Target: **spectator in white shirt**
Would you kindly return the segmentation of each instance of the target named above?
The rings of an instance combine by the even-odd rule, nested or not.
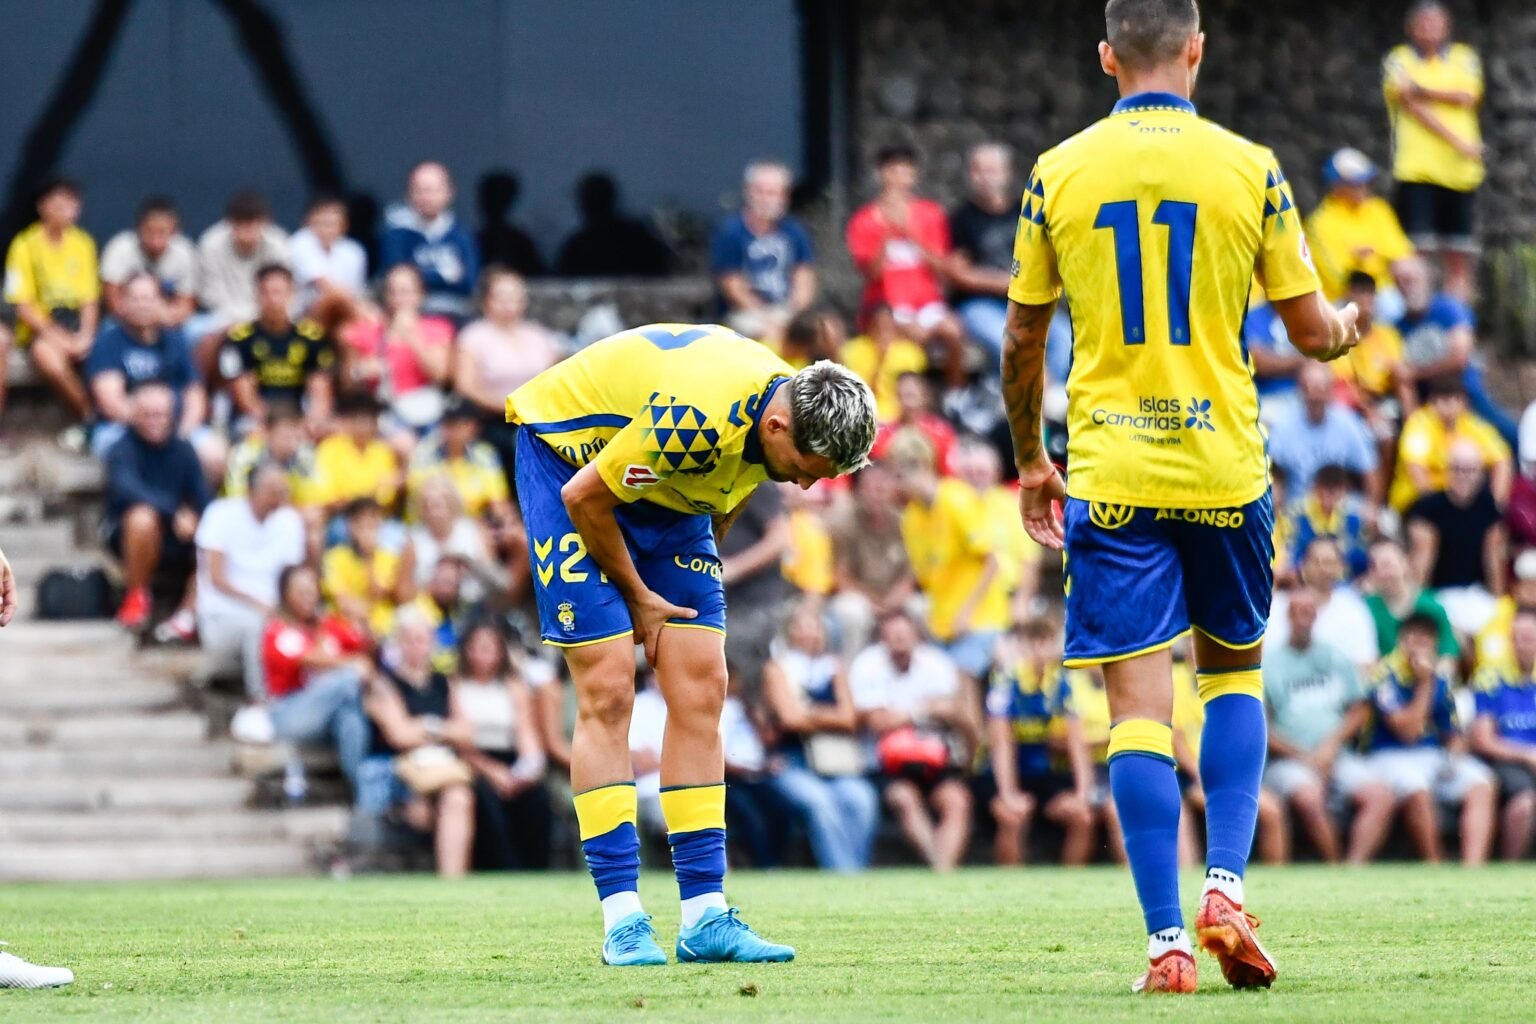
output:
[[[920,642],[919,626],[909,614],[900,610],[887,613],[880,621],[878,641],[854,658],[849,672],[852,697],[861,725],[877,739],[876,752],[884,778],[883,799],[896,815],[906,838],[927,864],[940,872],[956,867],[968,846],[971,824],[971,796],[961,771],[966,748],[974,749],[974,723],[964,710],[959,671],[942,649]]]
[[[256,271],[267,264],[288,265],[290,239],[284,230],[272,223],[267,201],[259,192],[248,190],[236,193],[227,204],[224,218],[207,229],[198,241],[198,298],[205,311],[189,319],[186,331],[195,344],[219,335],[235,324],[255,319],[258,314]]]
[[[322,298],[354,303],[362,295],[366,286],[367,270],[366,254],[360,244],[347,236],[348,218],[346,206],[340,196],[320,195],[311,200],[306,211],[305,226],[290,238],[290,257],[303,311],[310,312]]]
[[[279,579],[284,569],[306,560],[306,529],[300,514],[291,506],[287,472],[275,463],[263,462],[252,469],[246,497],[220,499],[209,505],[194,534],[198,561],[196,609],[197,627],[202,646],[214,672],[227,671],[237,664],[242,670],[247,693],[256,700],[264,694],[261,644],[266,621],[275,612],[279,596]]]
[[[1313,631],[1314,640],[1337,650],[1363,671],[1369,671],[1378,659],[1377,634],[1373,618],[1361,595],[1345,582],[1345,567],[1337,540],[1331,536],[1323,535],[1313,539],[1303,554],[1299,570],[1301,584],[1316,596],[1318,607],[1317,623]],[[1273,647],[1288,644],[1290,637],[1288,592],[1280,591],[1275,596],[1265,643]]]
[[[180,232],[179,214],[171,200],[162,196],[151,196],[140,205],[135,229],[121,231],[110,239],[102,253],[100,271],[107,310],[114,316],[121,316],[121,288],[128,280],[140,274],[150,274],[158,283],[163,300],[160,316],[161,326],[175,326],[184,323],[196,310],[196,254],[192,242]]]

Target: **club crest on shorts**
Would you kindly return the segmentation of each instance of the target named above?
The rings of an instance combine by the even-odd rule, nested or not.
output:
[[[573,633],[576,627],[576,618],[573,605],[570,601],[563,601],[557,607],[557,618],[564,632]]]

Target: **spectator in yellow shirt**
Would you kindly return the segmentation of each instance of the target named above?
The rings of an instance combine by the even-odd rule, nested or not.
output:
[[[412,582],[401,573],[399,555],[380,547],[379,538],[384,517],[378,502],[366,497],[355,499],[347,505],[344,515],[346,540],[325,550],[321,565],[321,585],[326,598],[341,616],[359,628],[364,628],[376,638],[386,637],[392,628],[396,608],[411,598]]]
[[[1422,0],[1411,7],[1406,22],[1407,43],[1393,48],[1383,62],[1383,85],[1393,139],[1393,175],[1399,185],[1395,203],[1403,227],[1421,250],[1439,252],[1444,266],[1446,290],[1464,302],[1472,298],[1472,259],[1478,249],[1473,230],[1474,194],[1485,178],[1484,150],[1478,117],[1485,87],[1480,57],[1472,47],[1451,41],[1452,21],[1445,6],[1434,0]]]
[[[1358,309],[1359,344],[1346,356],[1332,363],[1337,380],[1352,394],[1351,402],[1363,415],[1376,441],[1380,464],[1389,465],[1403,415],[1417,404],[1412,376],[1404,364],[1404,347],[1401,334],[1378,315],[1376,280],[1366,272],[1357,270],[1350,275],[1348,298]]]
[[[1491,425],[1468,411],[1465,390],[1459,377],[1447,376],[1432,380],[1428,386],[1429,400],[1406,419],[1399,443],[1398,463],[1390,495],[1390,506],[1402,513],[1419,498],[1446,489],[1451,447],[1458,441],[1469,441],[1481,452],[1493,494],[1501,508],[1506,504],[1513,480],[1513,466],[1510,448]]]
[[[900,334],[889,306],[882,303],[873,307],[867,317],[865,333],[849,340],[842,345],[839,360],[867,383],[875,394],[878,421],[883,424],[894,421],[900,415],[900,404],[897,397],[897,381],[905,374],[924,374],[929,363],[922,345]]]
[[[383,508],[393,508],[401,488],[403,476],[395,450],[379,437],[379,403],[370,394],[350,394],[338,403],[338,431],[319,443],[316,449],[316,500],[333,515],[350,501],[365,497],[374,499]]]
[[[782,564],[783,576],[801,592],[821,598],[831,594],[836,582],[832,538],[827,525],[822,516],[828,496],[826,487],[815,487],[808,491],[785,486],[782,490],[788,512],[788,541]]]
[[[996,449],[976,437],[968,437],[957,446],[955,457],[957,476],[972,486],[979,497],[981,525],[992,531],[998,565],[999,580],[1011,598],[1015,611],[1011,618],[1018,621],[1031,617],[1030,605],[1037,593],[1042,549],[1025,533],[1019,513],[1017,489],[1003,483],[1001,459]]]
[[[464,512],[473,519],[489,518],[504,523],[511,515],[510,496],[505,474],[495,448],[479,439],[479,412],[466,399],[456,396],[447,403],[441,425],[421,440],[412,455],[408,477],[408,488],[413,494],[426,478],[435,475],[446,475],[458,492]]]
[[[999,566],[995,531],[987,526],[980,496],[970,484],[955,478],[939,477],[934,449],[922,432],[905,429],[893,438],[887,452],[906,506],[902,516],[902,534],[915,577],[929,599],[928,629],[972,682],[986,677],[992,665],[996,644],[1008,620],[1007,590]]]
[[[1365,154],[1351,147],[1336,151],[1323,166],[1323,183],[1328,192],[1306,222],[1306,232],[1326,299],[1336,303],[1345,296],[1350,276],[1360,270],[1370,275],[1376,284],[1377,302],[1385,321],[1393,321],[1402,313],[1402,301],[1394,280],[1395,266],[1415,252],[1389,203],[1371,191],[1379,170]]]
[[[26,346],[33,365],[79,420],[85,419],[90,410],[90,400],[77,368],[90,352],[98,328],[100,284],[96,246],[91,237],[77,226],[82,207],[79,185],[60,177],[47,182],[39,192],[36,207],[40,219],[14,238],[6,255],[3,295],[5,303],[14,308],[15,340]],[[5,399],[8,336],[0,326],[0,409]]]

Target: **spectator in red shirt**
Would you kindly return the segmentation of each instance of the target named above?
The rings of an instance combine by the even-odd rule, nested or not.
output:
[[[354,780],[357,768],[367,750],[370,729],[361,704],[361,691],[371,667],[364,653],[366,639],[346,622],[334,616],[321,614],[319,581],[315,570],[306,564],[285,568],[279,580],[280,603],[276,614],[268,621],[261,644],[266,688],[265,701],[276,739],[299,744],[313,744],[328,740],[336,745],[342,770],[349,780]]]
[[[875,158],[881,193],[853,215],[847,227],[847,245],[854,262],[867,281],[860,306],[865,312],[882,302],[890,307],[900,328],[917,342],[944,350],[947,379],[958,383],[963,373],[963,327],[945,303],[943,278],[951,246],[948,218],[940,204],[915,194],[918,172],[916,152],[908,146],[896,145],[881,150]]]
[[[925,377],[916,373],[905,373],[897,378],[896,392],[899,409],[898,417],[878,428],[875,442],[871,452],[871,459],[877,461],[883,458],[891,438],[906,427],[914,427],[922,432],[934,449],[936,464],[941,475],[949,475],[953,472],[951,459],[957,436],[949,422],[933,411],[932,389]]]

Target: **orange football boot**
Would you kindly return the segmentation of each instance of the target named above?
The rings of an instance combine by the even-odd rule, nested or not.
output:
[[[1132,992],[1140,994],[1154,994],[1158,993],[1185,994],[1195,993],[1197,989],[1197,965],[1191,954],[1176,949],[1167,951],[1151,962],[1148,969],[1132,986]]]
[[[1224,977],[1233,988],[1271,987],[1277,972],[1276,965],[1257,938],[1255,930],[1260,924],[1259,919],[1247,913],[1224,894],[1214,889],[1203,894],[1196,920],[1196,932],[1198,944],[1217,958]]]

